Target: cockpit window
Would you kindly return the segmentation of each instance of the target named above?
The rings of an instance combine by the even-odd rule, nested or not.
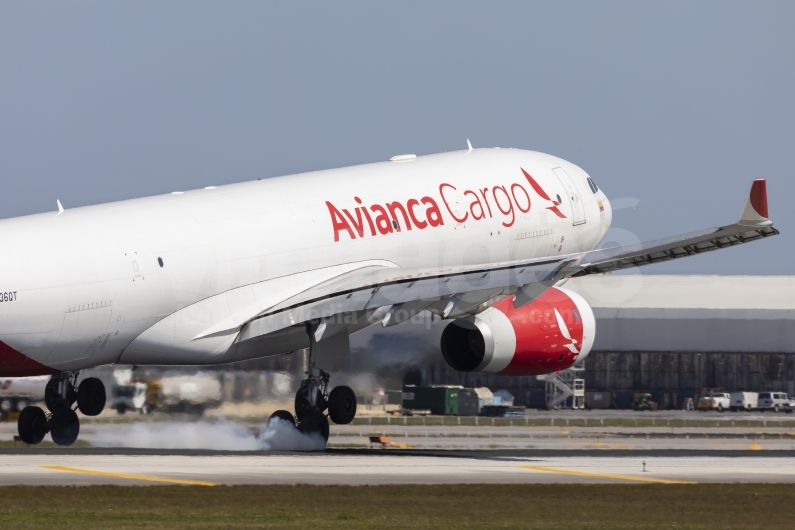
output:
[[[594,194],[598,192],[598,188],[597,186],[591,177],[588,177],[587,180],[588,184]]]

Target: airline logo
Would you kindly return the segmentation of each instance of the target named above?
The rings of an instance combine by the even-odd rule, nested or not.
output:
[[[577,340],[572,337],[569,329],[560,313],[558,309],[554,309],[556,320],[562,336],[565,340],[571,341],[567,344],[563,344],[570,352],[575,354],[579,354],[579,351],[575,345],[577,344]]]
[[[561,204],[557,201],[552,200],[535,180],[523,169],[521,170],[537,194],[544,199],[552,203],[552,206],[548,206],[546,209],[550,210],[556,215],[561,218],[565,218],[566,217],[557,207]]]
[[[326,201],[333,228],[335,242],[345,235],[352,240],[368,236],[386,235],[396,232],[426,229],[445,225],[440,203],[456,223],[474,222],[498,217],[504,227],[509,228],[515,223],[517,213],[529,213],[532,205],[530,194],[522,183],[517,182],[507,186],[496,186],[473,189],[460,189],[449,183],[441,183],[438,188],[438,198],[424,195],[421,199],[411,198],[404,202],[396,201],[380,204],[365,205],[360,197],[354,196],[355,207],[339,208],[330,201]],[[544,207],[562,219],[566,217],[558,208],[560,203],[550,198],[546,192],[528,172],[520,168],[527,182],[538,197],[552,205]],[[456,197],[464,199],[463,205],[457,201]]]

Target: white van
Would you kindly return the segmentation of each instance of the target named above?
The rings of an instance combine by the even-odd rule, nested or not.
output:
[[[741,410],[748,411],[756,410],[758,407],[759,394],[755,392],[731,392],[731,398],[730,409],[733,411],[737,411]]]
[[[785,393],[777,392],[763,392],[759,394],[758,407],[761,411],[768,410],[772,410],[776,412],[784,411],[788,412],[792,412],[792,398]]]

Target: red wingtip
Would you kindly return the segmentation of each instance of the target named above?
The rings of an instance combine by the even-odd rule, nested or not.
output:
[[[766,187],[766,179],[758,179],[753,182],[750,194],[750,202],[757,214],[766,219],[768,218],[768,209]]]

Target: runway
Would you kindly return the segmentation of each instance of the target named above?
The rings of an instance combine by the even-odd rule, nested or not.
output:
[[[311,453],[234,453],[202,451],[186,452],[160,451],[43,450],[39,451],[4,449],[0,466],[0,485],[142,485],[179,484],[209,486],[257,484],[377,485],[382,484],[529,483],[703,483],[748,482],[795,483],[795,458],[788,452],[714,452],[704,453],[667,451],[645,454],[638,452],[628,454],[612,451],[506,452],[411,452],[354,450]]]

